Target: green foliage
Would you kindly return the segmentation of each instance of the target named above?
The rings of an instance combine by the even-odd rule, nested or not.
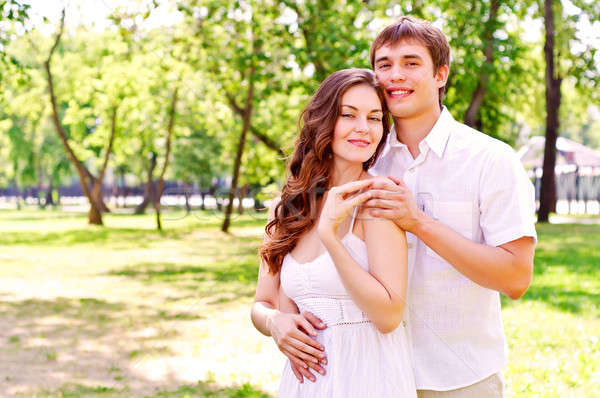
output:
[[[490,135],[514,144],[519,133],[542,134],[544,122],[544,68],[542,35],[534,40],[525,24],[542,21],[537,1],[438,1],[280,0],[258,1],[174,0],[137,3],[137,7],[119,6],[109,16],[111,23],[103,32],[69,24],[52,61],[60,115],[75,153],[93,173],[100,167],[110,129],[111,111],[117,109],[117,132],[109,168],[126,177],[128,184],[145,182],[151,152],[159,155],[155,178],[165,161],[165,139],[173,90],[179,90],[174,129],[172,164],[165,177],[206,186],[213,177],[230,177],[242,126],[252,66],[254,91],[247,144],[243,155],[239,185],[261,186],[283,180],[286,156],[292,152],[300,112],[325,76],[344,67],[369,67],[368,49],[377,32],[400,15],[410,14],[432,20],[448,36],[452,50],[452,65],[445,104],[457,119],[463,118],[478,83],[486,76],[485,93],[475,126]],[[53,39],[41,33],[42,26],[23,31],[29,8],[20,1],[5,0],[0,3],[2,29],[0,46],[8,59],[14,59],[21,69],[1,68],[12,79],[0,79],[0,185],[43,186],[51,180],[65,182],[73,172],[51,126],[46,84],[42,66]],[[599,8],[594,1],[576,0],[567,8],[557,1],[557,44],[565,98],[561,111],[562,134],[593,146],[600,146],[598,104],[598,49],[582,41],[580,27],[598,19]],[[160,26],[150,23],[164,7],[183,16],[177,22]],[[490,64],[485,61],[487,37],[491,37],[493,55]],[[499,4],[496,19],[490,19],[492,4]]]
[[[5,74],[9,74],[18,75],[20,66],[17,59],[7,54],[5,50],[16,30],[23,30],[26,22],[29,16],[30,5],[18,0],[0,0],[0,85],[6,77]]]

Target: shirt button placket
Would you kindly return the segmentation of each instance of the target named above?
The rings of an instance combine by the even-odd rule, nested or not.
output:
[[[416,167],[414,166],[409,167],[404,174],[404,178],[403,179],[405,183],[413,193],[413,195],[415,190],[416,184],[416,174],[417,176]]]

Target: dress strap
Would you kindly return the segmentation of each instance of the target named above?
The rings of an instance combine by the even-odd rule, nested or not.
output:
[[[353,215],[352,216],[350,228],[348,232],[349,233],[353,233],[353,230],[356,219],[358,208],[358,206],[356,206],[353,211]]]

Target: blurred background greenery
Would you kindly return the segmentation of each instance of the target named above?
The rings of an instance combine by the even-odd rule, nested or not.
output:
[[[266,219],[263,203],[275,196],[284,178],[286,156],[292,152],[300,111],[324,77],[342,67],[369,67],[368,46],[380,29],[406,13],[431,20],[451,40],[452,62],[445,103],[455,118],[518,148],[536,134],[554,140],[559,135],[600,151],[600,3],[592,0],[453,0],[369,1],[335,0],[0,0],[0,379],[0,396],[45,396],[260,397],[275,393],[283,359],[272,342],[254,330],[248,317],[258,268],[257,250]],[[503,316],[511,350],[507,376],[509,397],[593,397],[600,388],[600,285],[597,225],[540,225],[533,285],[520,301],[503,300]],[[598,223],[598,218],[584,217],[565,221]]]
[[[151,204],[159,214],[162,194],[193,192],[216,196],[220,191],[226,216],[221,229],[228,230],[235,197],[267,198],[283,180],[286,157],[293,148],[299,113],[321,80],[338,68],[369,67],[368,46],[379,30],[399,16],[407,14],[429,19],[448,36],[453,53],[445,103],[456,118],[518,148],[532,135],[546,135],[554,143],[557,134],[600,150],[599,54],[600,42],[600,3],[591,0],[539,1],[447,1],[229,0],[101,0],[26,1],[2,0],[0,6],[1,89],[0,94],[0,186],[12,199],[11,206],[19,206],[22,198],[37,198],[40,207],[55,203],[60,196],[79,196],[90,203],[89,223],[102,224],[102,213],[121,204],[135,205],[138,214]],[[543,196],[551,182],[542,180],[542,209],[555,200]],[[112,197],[112,206],[106,206],[106,197]],[[554,170],[553,164],[544,164],[544,169]]]

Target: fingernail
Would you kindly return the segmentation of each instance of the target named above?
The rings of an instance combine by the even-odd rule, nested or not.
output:
[[[320,370],[319,372],[321,375],[325,375],[325,371],[324,370]]]
[[[327,360],[325,357],[322,361],[323,364],[327,364]]]

